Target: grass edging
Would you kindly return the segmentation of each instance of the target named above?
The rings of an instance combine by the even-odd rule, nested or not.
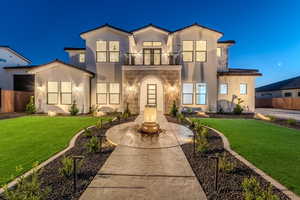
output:
[[[69,143],[68,147],[67,147],[61,151],[56,153],[51,157],[37,166],[38,167],[33,168],[21,175],[17,177],[13,180],[11,181],[6,185],[8,189],[10,189],[17,185],[18,181],[18,180],[21,176],[26,177],[30,176],[33,172],[34,170],[38,170],[44,167],[51,162],[57,158],[62,155],[69,150],[74,147],[77,139],[83,132],[84,134],[84,129],[82,129],[74,136],[72,138]],[[0,195],[4,192],[4,188],[0,188]],[[87,128],[92,128],[96,126],[94,125]]]
[[[229,141],[224,134],[217,130],[213,128],[206,126],[205,127],[217,133],[222,139],[224,145],[224,149],[228,151],[230,153],[236,158],[242,162],[246,165],[252,170],[254,171],[268,181],[283,193],[293,200],[300,200],[300,197],[291,191],[267,174],[258,168],[243,157],[242,156],[231,149]],[[190,121],[189,118],[188,121]]]

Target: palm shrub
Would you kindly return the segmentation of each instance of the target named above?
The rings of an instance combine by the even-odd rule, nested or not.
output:
[[[74,167],[73,160],[71,157],[64,157],[61,161],[62,166],[63,167],[59,168],[59,172],[61,176],[63,176],[67,178],[69,178],[73,175],[74,171]],[[83,160],[80,160],[77,164],[77,170],[79,171],[83,164]]]
[[[88,152],[93,153],[99,152],[100,148],[100,144],[98,138],[94,136],[88,141],[88,144],[87,142],[86,146],[88,150]]]
[[[244,199],[247,200],[279,200],[279,198],[277,195],[273,195],[272,192],[272,187],[270,184],[267,190],[265,190],[262,188],[261,188],[260,184],[255,177],[250,177],[252,178],[245,178],[242,183],[243,193]]]
[[[239,115],[243,112],[244,109],[243,109],[241,105],[244,101],[240,98],[238,98],[237,101],[238,101],[233,111],[234,114]]]
[[[171,110],[170,112],[171,116],[176,117],[177,116],[178,108],[176,104],[176,101],[174,100],[172,105]]]
[[[73,116],[77,115],[79,111],[79,109],[77,107],[76,101],[74,100],[69,110],[70,114]]]
[[[225,171],[227,173],[231,172],[232,171],[233,171],[236,166],[236,164],[235,163],[228,160],[225,154],[225,152],[223,155],[219,157],[219,164],[218,166],[219,170]]]
[[[103,123],[102,119],[100,118],[96,123],[95,127],[98,129],[101,129],[103,125],[102,123]]]
[[[7,200],[42,200],[46,199],[51,190],[50,187],[45,188],[41,190],[41,186],[42,182],[38,179],[39,173],[36,169],[37,165],[37,163],[35,163],[33,167],[33,171],[30,177],[24,178],[26,177],[22,176],[18,179],[16,188],[11,190],[6,186],[4,186],[4,198]],[[21,172],[23,168],[19,167],[15,170],[18,172]]]
[[[34,101],[34,96],[31,96],[30,99],[29,103],[26,105],[25,112],[29,114],[34,114],[36,111],[36,109]]]

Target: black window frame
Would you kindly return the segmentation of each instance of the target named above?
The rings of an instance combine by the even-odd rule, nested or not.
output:
[[[147,84],[147,105],[152,105],[157,106],[157,84]],[[156,91],[154,92],[155,98],[150,98],[149,95],[153,95],[154,94],[150,94],[149,91]],[[149,102],[149,100],[155,100],[155,103],[154,104]],[[154,86],[156,88],[154,89],[150,89],[150,86]]]
[[[47,81],[47,105],[58,105],[59,103],[59,92],[60,94],[59,87],[60,89],[59,81]],[[57,84],[57,92],[48,92],[49,87],[48,86],[49,82],[56,82]],[[57,99],[56,103],[49,103],[49,94],[57,94]]]
[[[107,105],[108,103],[107,99],[108,95],[108,84],[105,82],[106,83],[102,82],[98,82],[96,85],[96,101],[97,105]],[[98,87],[97,89],[98,85],[99,84],[105,84],[106,89],[106,93],[102,93],[98,93]],[[105,103],[99,103],[98,100],[98,96],[99,94],[104,95],[105,94]]]
[[[198,105],[207,105],[207,83],[195,83],[195,88],[194,86],[195,90],[195,96],[196,100],[195,98],[195,104]],[[197,84],[201,84],[205,85],[205,93],[199,93],[198,92],[197,88]],[[205,103],[204,104],[200,103],[197,102],[197,96],[203,95],[204,94],[205,96]]]
[[[182,105],[194,105],[194,97],[195,99],[194,94],[195,87],[193,82],[184,82],[182,85]],[[186,84],[192,84],[193,89],[192,87],[192,93],[184,93],[183,89],[183,85]],[[184,103],[184,95],[192,95],[192,102],[193,103],[189,104]]]
[[[120,83],[116,82],[112,82],[108,83],[109,88],[108,86],[109,103],[111,105],[120,105],[120,98],[121,100],[120,95]],[[119,93],[111,93],[110,90],[111,85],[110,87],[111,84],[118,84],[119,86]],[[111,103],[111,95],[118,95],[118,103]]]
[[[71,81],[61,81],[60,84],[60,88],[59,86],[60,90],[59,92],[60,94],[60,104],[63,105],[72,105],[73,99],[73,95],[72,91],[74,91],[72,89],[73,85]],[[62,92],[62,82],[67,82],[71,83],[71,92]],[[63,102],[62,98],[63,94],[70,94],[71,96],[71,102],[69,104],[63,103]]]

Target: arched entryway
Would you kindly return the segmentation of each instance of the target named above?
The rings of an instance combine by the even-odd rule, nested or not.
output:
[[[140,91],[140,112],[143,112],[146,105],[154,105],[156,106],[158,111],[163,112],[164,112],[164,96],[163,85],[161,80],[155,76],[147,76],[141,80]]]

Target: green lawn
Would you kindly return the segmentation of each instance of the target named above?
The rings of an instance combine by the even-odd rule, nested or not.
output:
[[[266,122],[256,120],[234,119],[217,119],[210,118],[206,119],[196,119],[221,132],[228,138],[232,149],[240,154],[249,161],[297,194],[300,195],[300,131],[279,126]]]
[[[27,116],[13,119],[0,120],[0,185],[8,182],[17,175],[15,171],[17,166],[22,166],[23,170],[22,173],[29,170],[34,162],[38,161],[39,162],[47,160],[49,157],[67,147],[70,140],[76,133],[85,127],[94,125],[99,118],[89,117],[58,117],[36,116]]]

